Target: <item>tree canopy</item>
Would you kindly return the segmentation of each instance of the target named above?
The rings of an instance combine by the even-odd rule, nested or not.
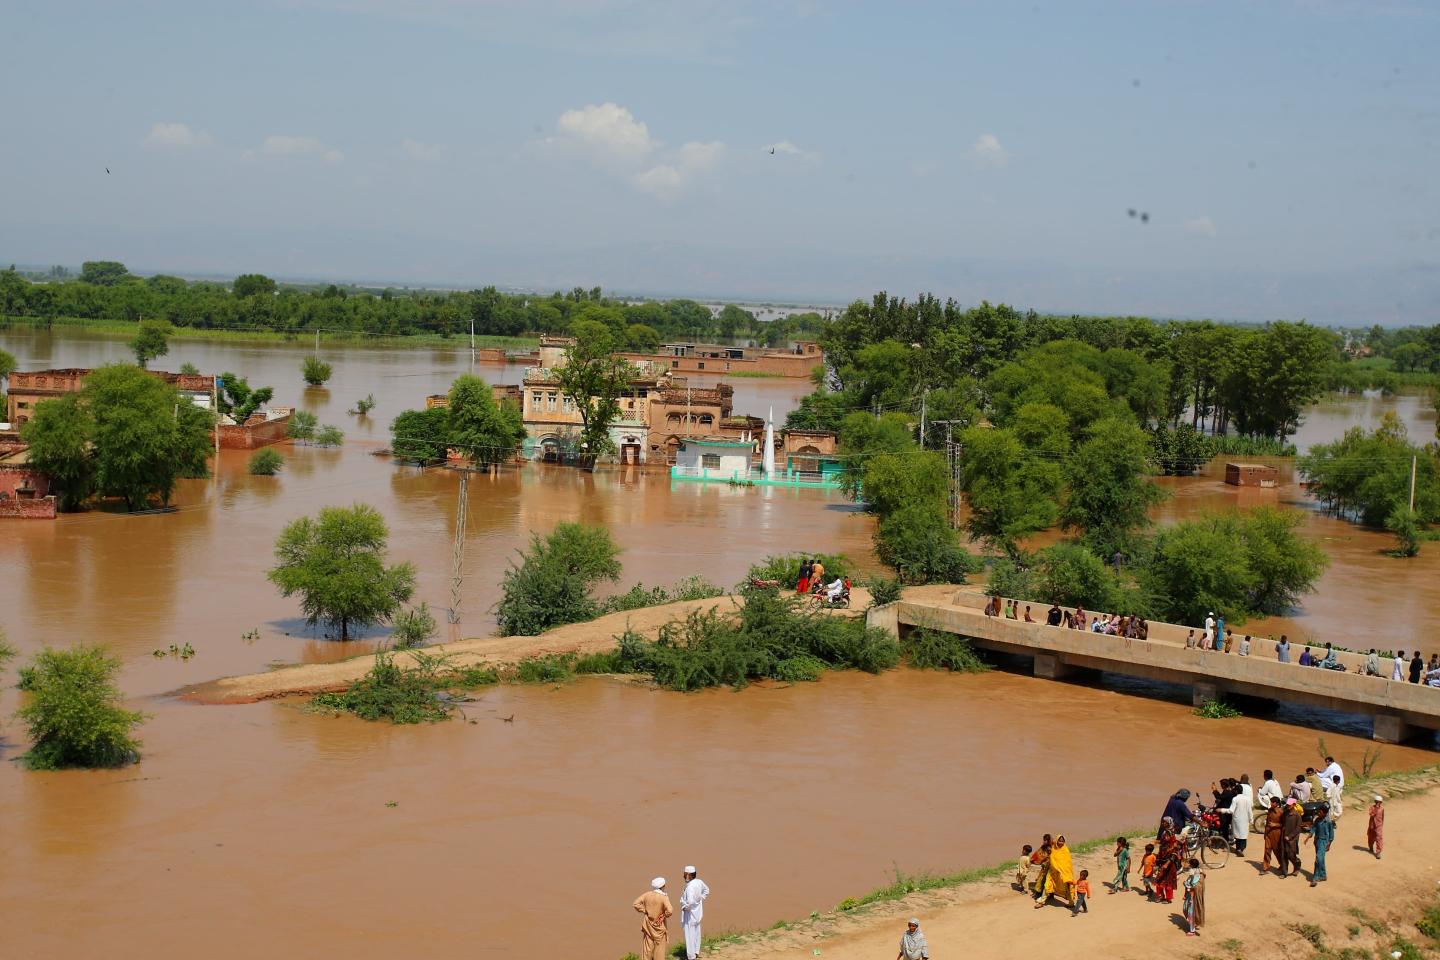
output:
[[[496,607],[497,624],[501,635],[536,635],[555,626],[592,619],[600,613],[600,605],[591,591],[602,581],[618,581],[620,573],[619,550],[606,528],[562,522],[547,536],[532,534],[530,549],[520,552],[520,562],[510,564],[502,580],[502,597]]]
[[[137,363],[141,368],[145,368],[150,360],[169,353],[168,338],[172,332],[170,325],[162,321],[145,320],[140,322],[135,337],[127,343],[135,356]]]
[[[610,426],[620,417],[621,409],[619,398],[627,392],[634,371],[630,364],[612,355],[615,344],[607,330],[594,321],[584,321],[573,325],[577,341],[569,350],[566,362],[552,373],[562,393],[573,400],[582,421],[580,440],[588,460],[615,451],[609,431]]]
[[[449,394],[447,441],[448,446],[458,449],[477,464],[493,464],[512,460],[526,433],[519,407],[512,402],[497,402],[489,385],[481,378],[471,375],[462,375],[453,382]]]
[[[415,568],[408,562],[386,566],[385,557],[389,530],[379,512],[364,503],[347,507],[325,507],[316,518],[303,517],[287,525],[275,543],[275,554],[279,563],[267,575],[286,597],[298,594],[309,624],[321,623],[341,640],[349,640],[351,631],[388,621],[414,592]]]

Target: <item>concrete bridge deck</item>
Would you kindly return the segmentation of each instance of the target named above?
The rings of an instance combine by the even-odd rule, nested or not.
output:
[[[1030,603],[1034,623],[983,615],[984,595],[961,590],[948,602],[900,601],[870,610],[868,622],[896,634],[917,625],[967,636],[978,649],[1032,657],[1035,676],[1062,679],[1078,670],[1096,670],[1190,686],[1195,704],[1227,694],[1279,700],[1372,716],[1374,739],[1395,744],[1422,730],[1440,730],[1440,688],[1389,680],[1389,662],[1383,663],[1384,678],[1363,675],[1364,656],[1339,653],[1348,673],[1278,662],[1268,637],[1252,641],[1252,653],[1246,657],[1184,646],[1189,627],[1151,622],[1147,641],[1050,626],[1043,622],[1049,605]]]

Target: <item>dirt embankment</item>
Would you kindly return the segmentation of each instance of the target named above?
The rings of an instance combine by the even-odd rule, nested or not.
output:
[[[555,653],[588,653],[613,648],[616,636],[630,629],[653,639],[664,624],[686,617],[691,611],[733,610],[743,603],[743,598],[729,595],[716,598],[681,602],[606,615],[592,621],[562,626],[537,636],[490,637],[470,639],[424,648],[426,655],[449,655],[456,667],[482,663],[504,663]],[[367,672],[374,661],[370,655],[330,663],[297,665],[264,673],[227,677],[191,686],[179,691],[182,698],[206,704],[233,704],[343,689]],[[905,598],[920,601],[948,599],[956,588],[952,586],[929,586],[906,589]],[[871,601],[868,592],[856,587],[850,611],[834,611],[859,616]],[[396,654],[403,665],[410,655],[403,651]]]
[[[1312,889],[1308,882],[1314,858],[1313,845],[1302,843],[1303,877],[1282,878],[1259,871],[1264,838],[1252,832],[1246,858],[1232,857],[1222,869],[1207,870],[1207,921],[1199,937],[1185,937],[1179,895],[1171,906],[1149,902],[1138,892],[1111,894],[1104,885],[1115,876],[1110,846],[1075,860],[1075,870],[1090,869],[1093,894],[1088,913],[1077,916],[1059,905],[1038,910],[1012,886],[1012,870],[1001,877],[925,892],[843,913],[832,913],[719,945],[713,954],[722,960],[768,960],[820,956],[828,960],[870,960],[895,954],[908,917],[919,917],[934,957],[1004,958],[1039,956],[1232,960],[1292,960],[1296,957],[1384,957],[1401,948],[1397,936],[1435,956],[1440,948],[1414,926],[1426,909],[1440,905],[1440,833],[1432,829],[1440,814],[1440,768],[1418,774],[1400,774],[1348,791],[1335,842],[1327,857],[1328,879]],[[1366,816],[1371,797],[1378,792],[1387,798],[1384,859],[1378,861],[1366,851]],[[1063,802],[1057,804],[1057,828],[1063,828]],[[1131,869],[1131,885],[1138,891],[1137,870]],[[1319,950],[1316,935],[1331,952]]]

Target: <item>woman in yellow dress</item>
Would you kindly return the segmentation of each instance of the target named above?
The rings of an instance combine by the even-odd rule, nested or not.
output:
[[[1045,899],[1035,904],[1037,909],[1049,903],[1050,897],[1057,896],[1069,904],[1073,904],[1073,888],[1075,879],[1071,852],[1063,835],[1057,837],[1050,855],[1047,881],[1045,885],[1046,895]]]

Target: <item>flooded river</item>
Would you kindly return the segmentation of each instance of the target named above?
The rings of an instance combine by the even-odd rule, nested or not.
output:
[[[548,951],[606,959],[636,947],[631,901],[651,877],[697,861],[713,889],[706,929],[748,928],[822,909],[886,881],[887,870],[952,869],[998,861],[1045,830],[1085,837],[1154,820],[1168,791],[1244,770],[1289,772],[1315,759],[1318,721],[1335,755],[1357,765],[1369,743],[1348,736],[1362,727],[1291,711],[1274,720],[1199,721],[1184,704],[1001,673],[966,678],[914,673],[830,676],[819,684],[675,695],[600,678],[553,689],[507,688],[484,692],[464,722],[404,729],[308,715],[291,703],[199,708],[163,696],[182,684],[282,663],[331,659],[368,648],[318,639],[264,578],[280,527],[327,504],[372,503],[390,520],[392,556],[417,563],[420,599],[448,607],[456,482],[450,473],[398,467],[370,453],[386,444],[389,419],[469,368],[460,350],[325,349],[336,373],[327,390],[304,390],[298,372],[302,346],[175,342],[163,366],[235,371],[347,431],[342,450],[288,449],[278,478],[248,477],[245,452],[224,452],[216,479],[183,483],[176,514],[136,518],[98,512],[0,526],[0,623],[23,652],[82,641],[107,643],[126,661],[121,683],[148,713],[143,764],[116,772],[34,775],[0,764],[0,817],[7,840],[0,914],[8,955],[154,957],[253,955],[391,957],[441,949],[485,956]],[[670,483],[664,473],[524,467],[471,483],[461,633],[487,633],[500,575],[517,546],[563,519],[606,524],[624,548],[624,582],[668,583],[692,573],[732,585],[761,554],[807,548],[869,559],[869,520],[833,493]],[[1311,512],[1307,525],[1335,560],[1300,616],[1245,627],[1362,645],[1372,636],[1435,645],[1430,613],[1440,600],[1439,550],[1405,562],[1381,556],[1390,539]],[[94,365],[126,355],[120,339],[8,332],[0,340],[27,368]],[[1298,487],[1239,492],[1212,475],[1165,482],[1175,494],[1157,512],[1162,522],[1214,507],[1276,502],[1307,506]],[[1420,437],[1435,423],[1417,397],[1316,408],[1307,444],[1396,408]],[[736,379],[736,411],[783,416],[808,383]],[[23,748],[9,687],[0,696],[6,760]],[[1425,750],[1386,746],[1381,767],[1414,767],[1434,760]],[[190,641],[198,655],[188,662],[150,657],[151,650]],[[379,405],[364,421],[343,412],[368,392]],[[520,367],[480,368],[490,380],[517,379]],[[1102,745],[1127,743],[1122,757]]]

